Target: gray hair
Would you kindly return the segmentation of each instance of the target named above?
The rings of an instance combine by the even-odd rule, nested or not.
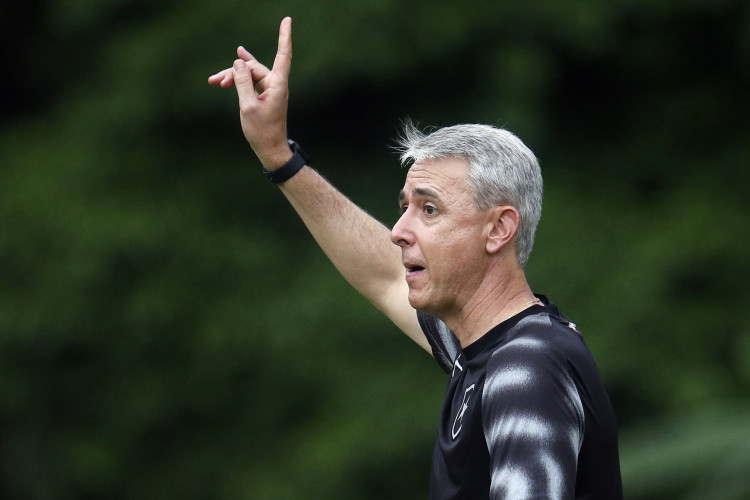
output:
[[[422,132],[410,121],[405,121],[397,148],[403,166],[416,162],[451,157],[465,160],[470,164],[466,180],[474,193],[475,202],[481,211],[497,205],[511,205],[519,211],[520,223],[516,235],[516,257],[521,269],[525,267],[532,249],[537,225],[541,216],[543,190],[541,170],[537,159],[532,151],[514,134],[504,129],[482,124],[463,124],[437,129],[429,133]]]

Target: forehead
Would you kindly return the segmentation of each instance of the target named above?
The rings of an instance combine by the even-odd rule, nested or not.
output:
[[[407,174],[403,191],[399,195],[399,199],[410,196],[414,191],[419,194],[430,191],[432,195],[452,197],[465,193],[471,194],[466,178],[469,168],[468,161],[461,159],[450,157],[438,159],[419,161],[412,165]]]

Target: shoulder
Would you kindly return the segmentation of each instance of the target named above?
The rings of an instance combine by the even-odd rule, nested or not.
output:
[[[533,413],[554,415],[561,406],[567,409],[568,420],[583,424],[583,406],[579,392],[579,364],[587,365],[591,357],[579,332],[545,310],[526,316],[506,332],[503,339],[495,345],[487,361],[483,398],[491,409],[496,402],[501,402],[504,409],[516,407],[518,411],[524,409]]]
[[[557,312],[556,308],[546,307],[534,313],[526,315],[506,331],[504,335],[495,342],[490,356],[489,365],[502,365],[506,363],[515,363],[524,362],[544,367],[552,363],[557,369],[566,370],[572,368],[579,364],[593,363],[593,358],[583,338],[576,325]]]

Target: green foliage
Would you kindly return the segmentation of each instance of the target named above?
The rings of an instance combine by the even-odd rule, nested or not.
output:
[[[523,137],[541,159],[546,181],[545,209],[528,272],[534,290],[548,294],[582,328],[610,390],[621,426],[623,474],[628,498],[747,498],[750,331],[742,319],[750,268],[746,257],[750,132],[741,110],[749,108],[750,9],[741,1],[477,2],[237,2],[230,0],[177,2],[42,0],[1,6],[7,77],[0,112],[0,444],[0,497],[15,499],[120,498],[417,498],[426,494],[432,443],[445,380],[433,361],[351,291],[320,252],[278,192],[265,182],[239,130],[234,92],[208,87],[206,76],[229,65],[240,42],[263,61],[273,61],[278,22],[287,13],[294,18],[295,59],[293,63],[290,132],[312,154],[319,169],[353,199],[389,225],[396,218],[395,198],[404,176],[388,147],[401,118],[409,116],[426,126],[480,121],[506,126]]]
[[[687,500],[707,498],[718,499],[739,499],[748,497],[746,472],[750,464],[750,439],[747,432],[747,424],[750,413],[747,408],[726,404],[712,410],[692,412],[688,414],[674,415],[667,419],[623,433],[623,448],[621,453],[624,482],[628,486],[625,496],[639,498],[683,498]]]

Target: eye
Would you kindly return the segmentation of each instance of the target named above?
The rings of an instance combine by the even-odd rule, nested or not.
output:
[[[407,211],[408,207],[408,204],[403,204],[399,207],[399,211],[402,215],[403,214]]]
[[[425,204],[423,208],[424,213],[427,215],[434,215],[438,213],[438,211],[436,207],[430,204]]]

